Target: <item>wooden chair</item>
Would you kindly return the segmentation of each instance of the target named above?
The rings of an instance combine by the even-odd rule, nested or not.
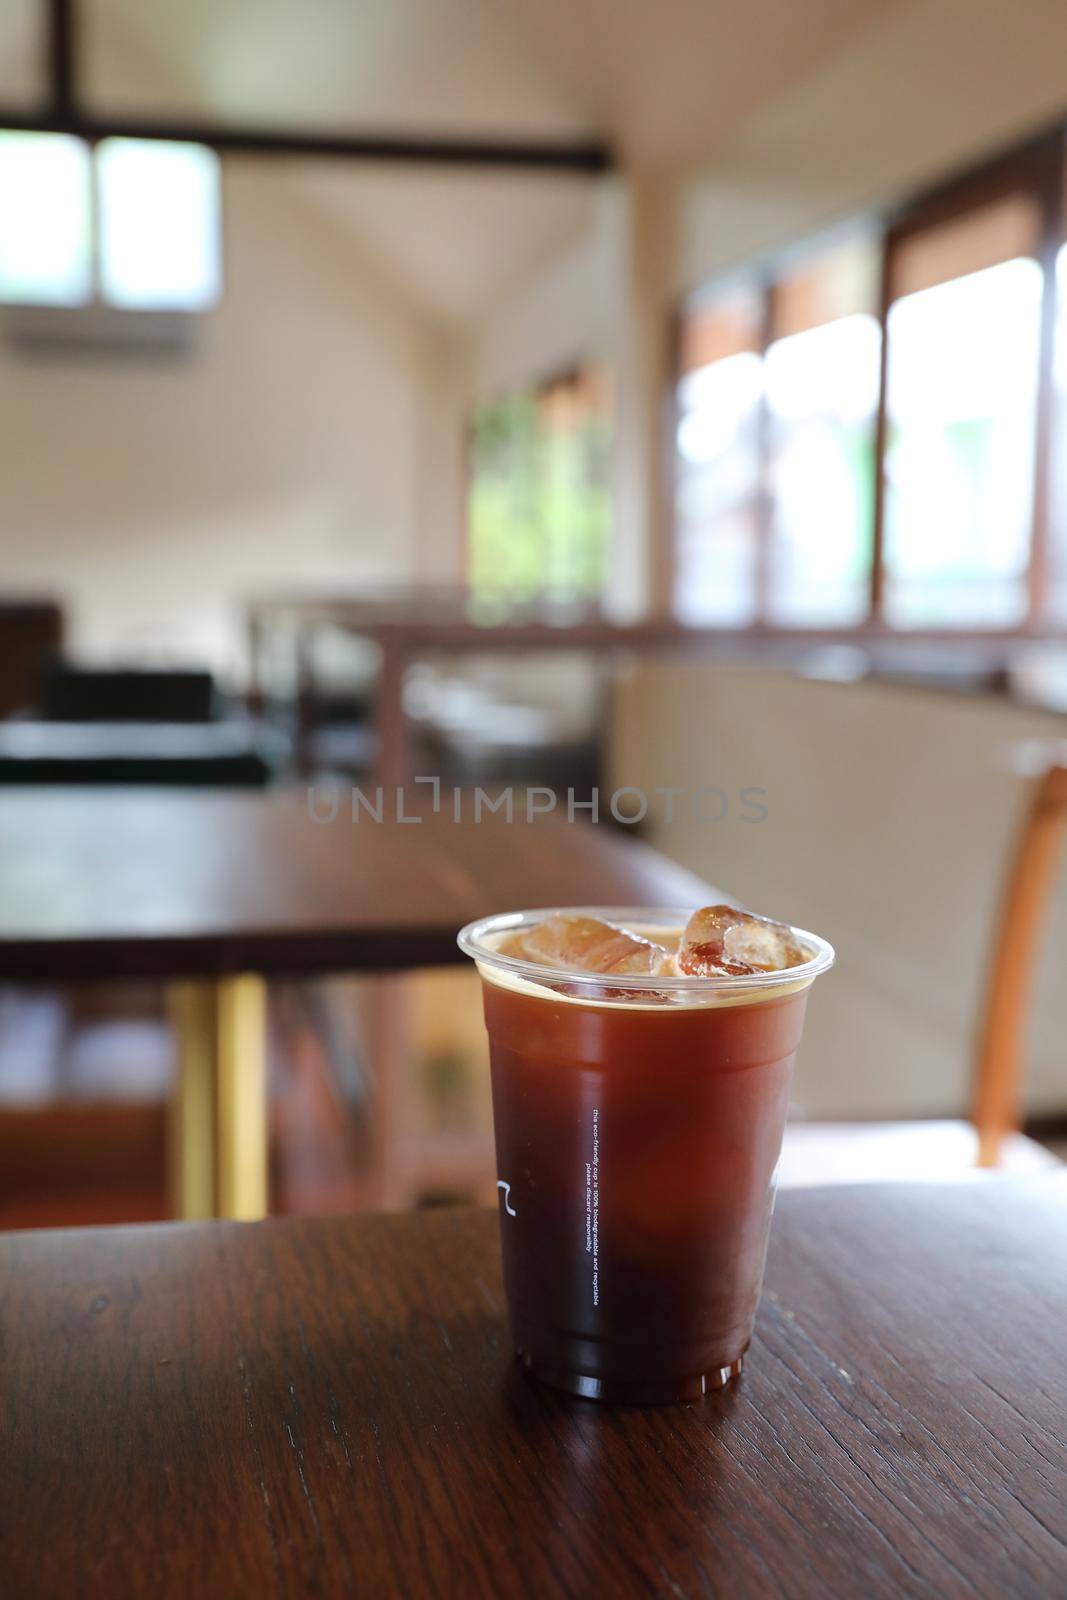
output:
[[[979,1166],[997,1166],[1007,1137],[1019,1127],[1020,1094],[1027,1016],[1039,946],[1039,937],[1060,854],[1067,818],[1067,766],[1053,765],[1037,780],[1016,846],[994,936],[980,1039],[972,1117],[979,1139]]]
[[[1014,847],[995,927],[979,1035],[971,1121],[798,1125],[788,1128],[779,1174],[781,1186],[908,1179],[934,1180],[958,1177],[993,1167],[1017,1173],[1038,1171],[1059,1165],[1054,1155],[1020,1133],[1021,1085],[1026,1025],[1040,934],[1067,823],[1067,765],[1054,764],[1037,780]]]

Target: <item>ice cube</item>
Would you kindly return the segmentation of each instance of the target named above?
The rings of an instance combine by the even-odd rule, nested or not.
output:
[[[678,959],[682,972],[693,976],[740,975],[783,970],[802,964],[808,957],[787,926],[729,905],[714,905],[695,912],[686,926]]]
[[[595,918],[555,914],[534,925],[508,937],[498,946],[500,954],[554,968],[602,973],[651,974],[659,970],[659,962],[667,955],[663,947],[638,935]]]

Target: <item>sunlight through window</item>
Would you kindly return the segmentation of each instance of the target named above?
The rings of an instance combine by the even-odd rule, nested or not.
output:
[[[220,290],[218,219],[219,163],[214,152],[201,145],[118,139],[103,140],[98,151],[100,281],[103,299],[114,305],[132,309],[202,310],[216,303]]]
[[[92,294],[91,177],[89,149],[81,140],[63,135],[0,132],[0,302],[74,307],[89,300]]]
[[[1056,261],[1057,307],[1056,339],[1054,362],[1054,404],[1052,446],[1050,457],[1050,538],[1047,607],[1049,614],[1057,620],[1067,621],[1067,244],[1059,250]]]
[[[1042,275],[1036,260],[1019,258],[910,294],[895,302],[889,315],[888,444],[886,463],[886,612],[897,625],[1011,626],[1025,616],[1033,482],[1035,409]]]
[[[786,337],[769,346],[765,359],[771,445],[770,475],[773,506],[772,548],[767,603],[770,620],[789,626],[840,626],[860,622],[868,606],[873,504],[874,426],[879,384],[880,332],[875,317],[859,313]]]
[[[104,139],[93,153],[84,141],[70,136],[0,131],[0,302],[71,307],[94,300],[126,310],[202,311],[217,302],[221,290],[220,181],[218,157],[206,147],[183,142]]]
[[[682,373],[677,392],[677,425],[675,613],[681,621],[693,625],[743,626],[754,619],[756,609],[757,497],[760,486],[760,431],[764,376],[760,353],[761,307],[758,292],[744,286],[691,309],[682,326]]]
[[[685,623],[743,624],[753,618],[755,603],[755,518],[753,501],[759,487],[758,428],[763,379],[763,361],[752,351],[725,357],[688,374],[680,383],[677,446],[679,451],[677,613]]]

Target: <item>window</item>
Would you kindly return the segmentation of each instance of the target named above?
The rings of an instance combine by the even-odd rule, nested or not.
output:
[[[1067,622],[1067,244],[1051,262],[1065,172],[1064,136],[1058,133],[1017,151],[904,209],[881,239],[857,236],[776,273],[763,271],[719,298],[704,297],[684,311],[677,395],[676,611],[689,623],[820,630],[874,626],[913,631],[1039,631]]]
[[[678,392],[678,429],[676,611],[684,622],[734,626],[751,621],[756,613],[758,537],[758,494],[760,483],[763,374],[760,301],[757,294],[744,290],[699,308],[683,329],[682,374]]]
[[[92,297],[92,240],[90,208],[91,172],[88,146],[71,136],[0,133],[0,301],[75,306]]]
[[[193,144],[109,139],[102,142],[97,152],[100,282],[102,299],[123,308],[203,310],[216,302],[220,294],[219,184],[218,159],[209,148]]]
[[[873,535],[875,421],[878,402],[881,336],[877,319],[877,257],[868,240],[859,239],[827,252],[776,286],[772,299],[773,338],[765,354],[765,386],[768,411],[768,474],[771,503],[766,610],[769,621],[786,626],[830,627],[858,623],[867,612]]]
[[[472,427],[469,515],[470,584],[473,595],[487,607],[505,607],[542,598],[561,603],[586,603],[600,599],[606,577],[610,495],[611,409],[609,375],[601,368],[588,368],[535,390],[523,391],[484,403],[477,411]]]
[[[1057,311],[1053,376],[1053,407],[1050,464],[1050,528],[1047,597],[1047,613],[1051,620],[1067,624],[1067,244],[1059,249],[1056,261]]]
[[[885,607],[887,620],[899,626],[1018,626],[1027,611],[1042,277],[1036,258],[1041,223],[1035,205],[1012,196],[950,225],[926,231],[903,246],[894,265],[894,286],[907,291],[894,300],[888,316],[887,443],[885,466]]]
[[[179,142],[105,139],[92,151],[83,141],[64,135],[0,132],[0,301],[29,305],[78,306],[96,299],[123,310],[202,311],[217,302],[221,286],[218,158],[207,147]]]
[[[880,364],[880,332],[874,309],[877,299],[877,256],[869,241],[857,238],[823,252],[776,282],[769,292],[752,287],[697,307],[684,322],[678,412],[676,612],[687,623],[738,626],[763,618],[779,625],[823,627],[856,623],[866,614],[871,563],[875,426]]]

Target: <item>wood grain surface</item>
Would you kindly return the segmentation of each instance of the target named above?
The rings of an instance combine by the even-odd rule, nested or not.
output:
[[[257,794],[141,790],[92,791],[48,788],[0,794],[0,974],[8,978],[56,980],[116,976],[215,976],[248,970],[270,975],[342,970],[383,970],[462,961],[454,935],[467,920],[496,911],[565,904],[698,906],[717,893],[685,870],[617,829],[567,819],[565,811],[525,820],[520,796],[515,820],[486,811],[474,821],[472,794],[465,795],[458,824],[447,793],[439,813],[421,813],[419,822],[397,822],[393,796],[383,800],[381,823],[359,808],[353,822],[350,791],[343,791],[334,820],[314,821],[305,789]],[[325,790],[319,797],[320,816],[331,814]]]
[[[156,1595],[649,1596],[1061,1597],[1067,1590],[1067,1178],[792,1192],[781,1195],[756,1342],[741,1382],[690,1406],[610,1410],[535,1387],[512,1361],[502,1305],[495,1216],[477,1212],[9,1235],[0,1240],[4,1390],[0,1399],[4,1593],[23,1597]]]

